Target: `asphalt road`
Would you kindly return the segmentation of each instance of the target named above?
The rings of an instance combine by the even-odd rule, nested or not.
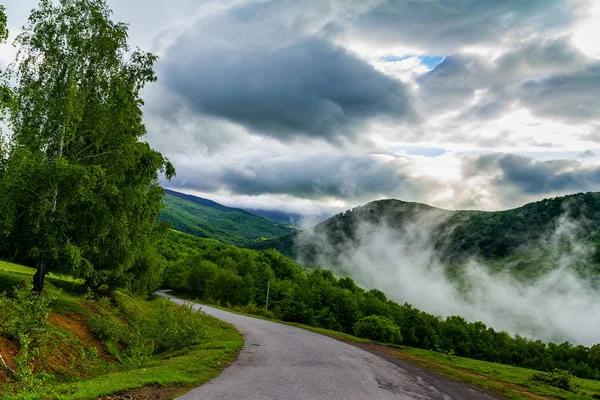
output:
[[[495,398],[448,379],[400,362],[391,362],[367,351],[331,338],[298,328],[236,314],[206,306],[196,305],[206,313],[232,324],[244,335],[245,344],[236,361],[222,372],[220,376],[178,398],[184,400],[200,399],[205,400],[331,400],[335,399],[362,400],[390,399],[489,400]],[[175,302],[182,303],[180,299],[170,298]]]

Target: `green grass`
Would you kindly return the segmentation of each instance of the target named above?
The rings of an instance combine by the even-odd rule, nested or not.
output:
[[[600,381],[573,378],[577,389],[577,393],[567,392],[532,380],[532,375],[539,372],[534,370],[465,358],[419,349],[404,347],[395,349],[399,358],[448,377],[458,381],[476,384],[513,399],[527,399],[532,398],[531,394],[541,396],[575,400],[591,399],[593,394],[600,393]]]
[[[208,200],[175,192],[168,192],[163,198],[164,207],[158,219],[169,221],[176,230],[204,238],[213,238],[228,244],[245,245],[262,238],[268,238],[280,236],[296,231],[296,228],[276,223],[239,209],[226,207]]]
[[[203,343],[175,352],[167,353],[151,358],[149,362],[140,368],[129,368],[123,364],[102,362],[88,371],[82,371],[80,377],[56,377],[44,382],[43,389],[38,389],[18,392],[18,384],[0,384],[0,399],[95,399],[99,397],[122,392],[131,392],[146,386],[174,387],[174,391],[169,395],[175,396],[204,383],[218,375],[222,369],[232,361],[243,345],[243,339],[233,326],[208,316],[207,335]],[[51,312],[66,314],[74,313],[89,316],[92,311],[83,296],[83,291],[79,281],[59,276],[51,276],[47,278],[45,291],[56,299],[51,303]],[[14,286],[33,275],[34,269],[0,260],[0,292],[4,291],[10,294]],[[121,292],[115,292],[114,296],[121,309],[124,316],[143,315],[147,312],[153,300],[144,299]],[[65,345],[78,351],[85,345],[77,343],[77,337],[70,332],[52,326],[52,341],[64,340]]]
[[[163,387],[178,386],[178,394],[183,393],[210,380],[218,375],[222,369],[230,363],[243,345],[243,340],[238,332],[228,324],[218,323],[209,329],[209,339],[201,345],[154,360],[145,367],[115,372],[81,381],[56,385],[49,390],[36,391],[14,396],[7,396],[6,399],[19,399],[30,400],[49,397],[59,400],[92,399],[120,392],[132,392],[145,386],[156,385]]]

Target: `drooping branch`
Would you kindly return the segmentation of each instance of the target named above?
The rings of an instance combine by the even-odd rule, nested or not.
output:
[[[0,361],[3,367],[7,372],[10,377],[12,377],[16,375],[15,371],[8,366],[5,361],[1,354],[0,355]]]

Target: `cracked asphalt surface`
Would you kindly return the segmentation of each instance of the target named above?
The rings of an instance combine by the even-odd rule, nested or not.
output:
[[[236,314],[206,306],[196,304],[195,308],[201,308],[204,312],[234,325],[244,336],[245,344],[237,359],[216,378],[178,398],[184,400],[224,400],[326,400],[341,399],[356,400],[399,399],[466,400],[490,400],[496,398],[472,388],[396,360],[392,363],[377,355],[343,342],[299,328]],[[160,294],[178,303],[184,302],[161,291]]]

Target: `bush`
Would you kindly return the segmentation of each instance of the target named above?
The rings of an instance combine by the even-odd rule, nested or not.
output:
[[[3,294],[0,294],[0,308],[3,312],[0,316],[0,330],[9,337],[18,341],[22,344],[20,339],[24,334],[28,337],[27,341],[32,340],[34,345],[43,337],[47,330],[48,324],[47,320],[49,312],[49,305],[54,299],[46,295],[39,295],[34,292],[32,282],[29,280],[23,282],[18,286],[14,288],[14,296],[10,298]]]
[[[271,310],[267,310],[263,307],[259,307],[254,303],[252,302],[247,305],[243,306],[235,306],[231,308],[235,311],[255,315],[262,316],[262,317],[274,319],[275,315]]]
[[[402,338],[399,327],[391,319],[377,315],[371,315],[361,319],[354,324],[354,334],[359,337],[373,340],[385,343],[394,343],[398,344],[402,342]]]
[[[47,338],[49,306],[53,298],[43,294],[39,295],[33,291],[33,283],[28,280],[15,287],[13,297],[9,298],[4,293],[0,294],[0,329],[1,333],[17,341],[20,346],[19,354],[15,357],[16,367],[14,376],[23,388],[32,388],[40,385],[43,380],[50,375],[42,373],[34,374],[34,360],[39,354],[40,344]]]
[[[157,299],[154,303],[149,314],[145,316],[138,321],[135,328],[137,339],[143,343],[152,343],[153,353],[161,353],[168,350],[175,350],[184,348],[201,342],[206,337],[207,331],[206,327],[207,323],[207,317],[203,312],[194,310],[191,304],[177,305],[165,299]]]
[[[91,316],[88,323],[91,330],[104,342],[108,344],[126,343],[130,327],[120,318],[115,310],[107,309],[102,309],[99,314],[95,314]]]
[[[177,305],[165,299],[158,299],[150,303],[149,309],[137,309],[135,304],[130,304],[122,298],[116,300],[119,308],[111,307],[110,300],[106,298],[102,298],[94,303],[99,310],[99,314],[92,316],[89,321],[89,325],[93,332],[103,341],[110,353],[123,363],[132,366],[139,366],[147,362],[151,356],[170,350],[177,350],[199,343],[205,338],[207,321],[205,314],[199,311],[194,311],[191,305]],[[126,319],[123,314],[127,315]]]
[[[537,373],[532,376],[532,379],[535,381],[544,383],[549,385],[555,387],[568,391],[574,391],[575,389],[574,376],[569,372],[564,370],[558,369],[554,369],[553,371],[544,373]]]

